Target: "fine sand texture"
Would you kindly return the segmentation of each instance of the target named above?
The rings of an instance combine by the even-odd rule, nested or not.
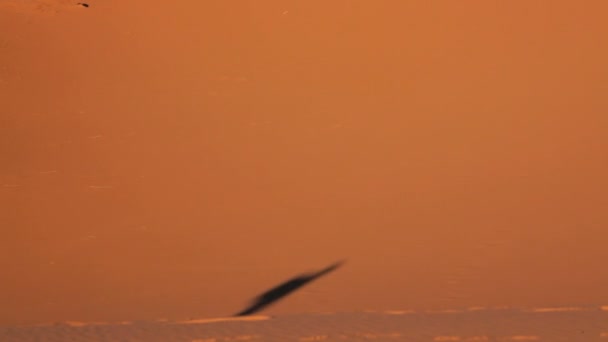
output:
[[[169,341],[280,340],[283,333],[291,339],[372,339],[426,341],[559,340],[596,341],[603,332],[597,325],[604,312],[471,313],[451,315],[387,315],[396,308],[422,313],[454,308],[514,308],[597,307],[608,304],[608,87],[608,1],[346,0],[83,0],[0,0],[0,327],[0,341],[57,340]],[[345,265],[268,306],[246,307],[256,296],[299,275],[314,272],[346,258]],[[188,317],[224,317],[240,312],[273,317],[254,321],[206,321],[199,324],[174,324]],[[265,298],[276,299],[289,292],[280,287]]]
[[[546,341],[599,342],[608,340],[608,314],[597,309],[569,308],[569,310],[550,312],[527,312],[513,309],[462,311],[419,313],[401,311],[289,315],[278,317],[259,316],[172,321],[103,323],[67,322],[47,325],[0,328],[0,339],[7,342],[50,341],[146,341],[155,342],[174,341],[178,342],[271,341],[399,341],[422,342],[460,341],[475,342],[521,342]]]

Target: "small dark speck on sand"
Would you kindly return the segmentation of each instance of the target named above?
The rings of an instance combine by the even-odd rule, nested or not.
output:
[[[88,8],[89,6],[89,4],[85,3],[79,3],[76,5],[82,6]]]

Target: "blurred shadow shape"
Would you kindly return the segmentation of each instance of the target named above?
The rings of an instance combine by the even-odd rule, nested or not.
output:
[[[310,282],[324,275],[333,271],[341,266],[345,261],[339,261],[317,272],[297,276],[261,294],[255,298],[250,306],[235,315],[236,316],[244,316],[252,314],[259,311],[291,293]]]

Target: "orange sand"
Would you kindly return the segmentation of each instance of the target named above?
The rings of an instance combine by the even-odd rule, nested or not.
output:
[[[267,310],[269,314],[347,310],[441,310],[458,307],[601,305],[608,302],[608,229],[608,88],[607,1],[553,1],[549,4],[487,1],[163,1],[90,0],[87,8],[62,0],[0,0],[0,291],[0,325],[61,321],[104,321],[223,316],[241,309],[254,295],[294,275],[347,257],[348,266]]]

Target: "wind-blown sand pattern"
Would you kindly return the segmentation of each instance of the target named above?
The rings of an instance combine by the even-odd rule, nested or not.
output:
[[[457,341],[476,342],[570,341],[577,342],[605,341],[608,336],[608,314],[596,308],[578,308],[579,310],[530,311],[526,310],[488,310],[451,314],[443,313],[414,313],[404,310],[405,315],[392,312],[359,312],[349,313],[288,315],[279,317],[257,316],[199,319],[181,321],[167,321],[103,323],[66,322],[49,325],[8,327],[0,327],[0,340],[4,342],[52,341],[139,341],[162,342],[166,341],[185,342],[273,341],[382,341],[445,342]]]

